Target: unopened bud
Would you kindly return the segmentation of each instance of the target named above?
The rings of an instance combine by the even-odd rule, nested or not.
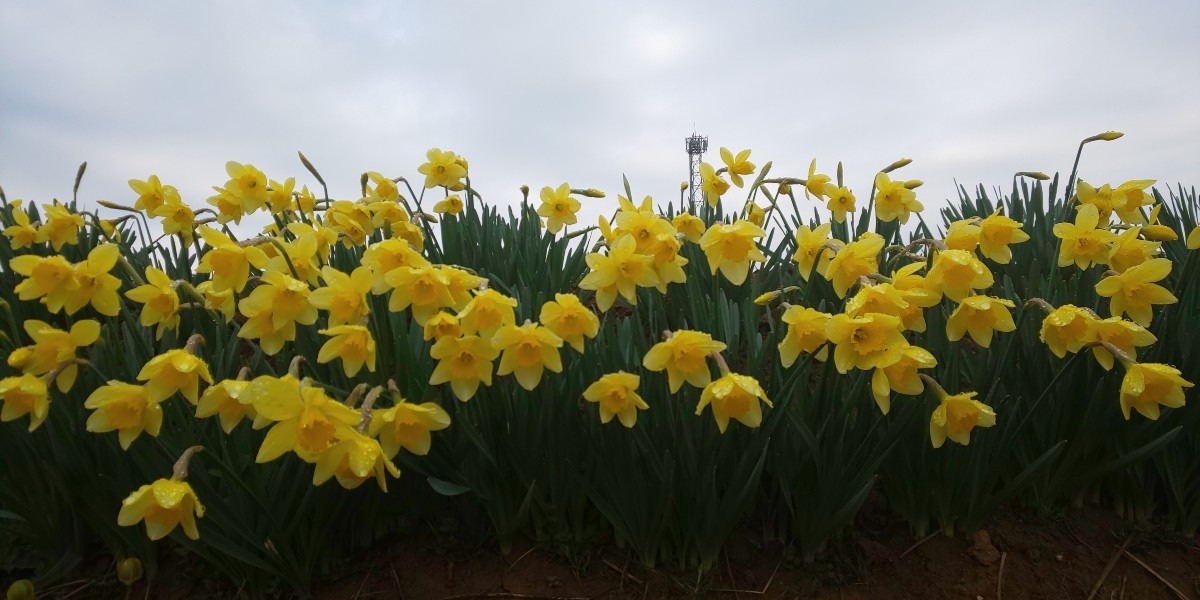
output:
[[[36,596],[34,586],[31,580],[27,579],[22,579],[13,582],[9,587],[6,594],[7,600],[35,600]]]
[[[1021,172],[1017,172],[1014,176],[1023,177],[1027,177],[1035,179],[1041,181],[1045,181],[1050,179],[1050,177],[1044,173],[1040,172],[1035,172],[1023,171]]]
[[[912,158],[902,158],[892,163],[880,171],[884,173],[889,173],[905,166],[906,166],[912,162]]]
[[[906,189],[914,189],[919,187],[925,183],[921,180],[907,180],[904,185]]]
[[[570,192],[576,194],[592,198],[605,198],[605,193],[601,191],[591,188],[585,189],[571,189]]]
[[[680,191],[686,191],[689,185],[688,182],[681,182],[680,185]]]
[[[778,195],[791,195],[791,185],[786,183],[781,183],[778,188]]]
[[[1087,143],[1093,141],[1112,141],[1120,138],[1124,135],[1122,132],[1108,131],[1103,133],[1095,135],[1085,139],[1083,143]]]
[[[1141,232],[1147,240],[1156,241],[1173,241],[1179,239],[1177,232],[1173,229],[1164,225],[1154,224],[1143,227]]]
[[[754,301],[755,304],[760,305],[765,305],[769,304],[781,296],[781,292],[778,290],[772,290],[758,296]]]
[[[125,586],[131,586],[143,577],[144,571],[142,562],[137,558],[126,558],[118,563],[116,569],[118,578]]]

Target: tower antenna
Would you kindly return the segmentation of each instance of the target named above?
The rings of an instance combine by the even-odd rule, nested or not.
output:
[[[695,213],[698,195],[700,195],[701,179],[699,168],[703,153],[707,151],[708,145],[708,140],[706,136],[700,136],[693,131],[692,135],[685,139],[685,148],[689,158],[689,192],[688,197],[691,212]]]

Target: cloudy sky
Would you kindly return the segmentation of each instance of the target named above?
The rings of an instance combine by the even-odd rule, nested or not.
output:
[[[615,194],[625,173],[638,197],[674,198],[687,173],[683,139],[694,130],[710,138],[712,162],[719,146],[753,149],[752,162],[774,161],[773,174],[803,176],[812,157],[828,173],[842,160],[851,189],[865,197],[874,172],[902,156],[915,161],[900,174],[928,182],[917,194],[931,207],[954,195],[954,183],[1006,186],[1016,170],[1069,171],[1078,140],[1106,130],[1124,131],[1122,141],[1089,145],[1080,175],[1096,184],[1138,178],[1195,184],[1200,180],[1200,2],[858,2],[701,2],[320,2],[316,1],[104,2],[0,2],[0,182],[10,199],[68,198],[77,164],[90,163],[80,199],[133,200],[126,180],[157,174],[197,206],[223,181],[226,160],[252,163],[277,180],[289,176],[315,186],[295,156],[302,149],[321,171],[336,197],[357,197],[358,176],[367,169],[413,179],[428,147],[447,148],[469,158],[473,182],[490,203],[519,201],[519,185],[593,187]]]

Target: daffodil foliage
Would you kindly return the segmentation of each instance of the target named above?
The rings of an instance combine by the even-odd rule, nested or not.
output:
[[[1199,410],[1191,390],[1200,370],[1200,242],[1195,191],[1155,187],[1149,179],[1104,186],[1021,171],[1002,197],[965,191],[935,218],[905,159],[846,181],[842,168],[822,173],[814,159],[792,177],[742,151],[720,150],[721,164],[701,163],[697,202],[634,195],[628,180],[611,194],[555,181],[484,203],[464,157],[435,147],[410,173],[364,172],[352,198],[331,198],[322,175],[303,154],[304,176],[273,179],[249,163],[228,162],[208,198],[193,198],[154,175],[131,180],[126,198],[35,203],[0,198],[0,350],[0,515],[15,515],[48,564],[98,538],[118,556],[139,556],[154,575],[155,541],[168,537],[233,581],[265,593],[284,581],[300,593],[340,558],[412,523],[447,519],[469,529],[481,510],[502,549],[521,535],[569,552],[614,538],[646,564],[709,569],[729,536],[757,514],[756,534],[794,544],[810,559],[850,524],[867,496],[876,491],[915,530],[971,531],[1005,502],[1049,512],[1095,497],[1136,518],[1161,510],[1185,533],[1200,527]]]

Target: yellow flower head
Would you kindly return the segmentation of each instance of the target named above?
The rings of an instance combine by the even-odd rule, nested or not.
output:
[[[824,190],[824,195],[828,198],[827,209],[831,212],[833,220],[838,223],[845,222],[847,214],[855,212],[856,208],[856,198],[849,188],[837,186],[831,183],[826,183]]]
[[[62,299],[63,306],[68,314],[73,314],[89,303],[100,313],[109,316],[116,316],[120,309],[118,291],[121,285],[120,280],[109,274],[117,262],[120,252],[116,244],[103,244],[91,249],[87,258],[74,266],[74,278],[78,286]]]
[[[263,285],[259,285],[245,298],[239,304],[240,311],[251,321],[258,321],[276,330],[295,324],[308,325],[315,323],[318,315],[316,307],[309,301],[311,293],[307,284],[277,271],[267,271],[262,277]],[[240,337],[252,339],[259,336],[247,333],[244,325]]]
[[[366,173],[369,181],[374,185],[367,188],[367,197],[371,199],[390,203],[394,203],[398,201],[400,197],[399,189],[396,183],[378,172],[370,171]]]
[[[359,266],[349,275],[327,265],[321,272],[327,286],[314,290],[309,296],[309,302],[318,309],[328,311],[328,322],[331,327],[347,324],[358,324],[366,318],[370,311],[367,295],[372,291],[374,277],[371,268],[364,266]]]
[[[1079,207],[1074,224],[1070,223],[1058,223],[1053,226],[1053,234],[1061,240],[1058,262],[1058,266],[1063,267],[1073,263],[1085,270],[1093,264],[1105,264],[1111,245],[1116,240],[1116,235],[1106,229],[1096,229],[1101,220],[1095,205],[1085,203]]]
[[[908,343],[901,332],[901,320],[897,317],[876,313],[868,313],[857,318],[844,314],[833,315],[826,325],[826,336],[831,343],[835,344],[834,359],[835,365],[840,373],[845,374],[852,368],[864,370],[890,366],[900,360]]]
[[[266,204],[272,214],[279,215],[285,214],[290,208],[292,204],[295,181],[295,177],[289,177],[282,183],[272,180],[268,180],[268,190],[266,196]]]
[[[267,201],[268,187],[268,182],[264,173],[251,165],[228,161],[225,166],[229,179],[224,186],[225,190],[239,201],[245,214],[250,214],[264,207]]]
[[[818,201],[825,195],[826,186],[830,185],[831,177],[827,175],[816,173],[816,160],[815,158],[810,162],[805,187],[805,192],[806,198],[810,198],[815,195]]]
[[[621,371],[604,375],[588,387],[583,393],[585,400],[599,404],[601,424],[609,424],[615,415],[623,426],[631,429],[636,423],[638,410],[646,410],[650,408],[636,391],[640,381],[639,376]]]
[[[1185,241],[1186,247],[1190,250],[1196,250],[1200,249],[1200,226],[1197,226],[1189,233]]]
[[[1111,192],[1110,198],[1112,207],[1123,222],[1130,224],[1142,224],[1145,220],[1140,208],[1153,203],[1154,199],[1153,195],[1145,191],[1157,181],[1148,180],[1132,180],[1124,182]]]
[[[527,323],[521,326],[510,324],[500,327],[492,337],[491,342],[494,348],[502,353],[497,375],[513,374],[522,388],[532,391],[538,385],[545,369],[558,373],[562,372],[560,349],[564,340],[547,328],[534,323]]]
[[[411,222],[409,214],[400,203],[394,200],[390,201],[372,198],[367,198],[359,202],[369,202],[365,207],[371,219],[371,226],[376,229],[381,229],[388,227],[393,229],[400,228]]]
[[[421,165],[417,169],[420,174],[425,175],[424,187],[428,189],[439,186],[454,187],[461,183],[461,178],[467,175],[467,169],[464,164],[460,164],[458,156],[449,151],[443,151],[438,148],[431,148],[426,155],[428,162]]]
[[[678,232],[684,234],[688,240],[693,243],[698,243],[705,230],[704,222],[699,218],[689,213],[681,213],[672,220],[672,224]]]
[[[765,256],[755,243],[755,239],[765,236],[765,232],[762,228],[744,220],[739,220],[731,224],[715,224],[708,229],[700,240],[700,245],[706,255],[711,272],[714,276],[719,270],[733,285],[741,285],[747,278],[751,261],[765,262]]]
[[[916,199],[915,192],[908,188],[903,180],[891,180],[886,173],[877,173],[875,181],[876,193],[875,200],[875,208],[878,218],[882,221],[887,222],[898,220],[902,224],[906,224],[913,212],[920,213],[923,209],[923,205]]]
[[[172,349],[151,359],[139,372],[136,380],[147,382],[146,386],[151,402],[160,402],[167,399],[177,391],[181,392],[192,405],[198,404],[199,382],[202,378],[207,383],[212,384],[213,380],[206,362],[185,349]]]
[[[196,409],[196,418],[205,418],[218,416],[223,431],[228,435],[244,419],[255,420],[257,413],[249,399],[243,393],[250,383],[249,381],[223,380],[207,388],[201,396]]]
[[[315,462],[320,455],[342,440],[357,434],[352,427],[359,425],[360,417],[358,412],[332,399],[320,388],[302,383],[290,376],[281,377],[261,376],[250,381],[237,400],[250,402],[261,420],[275,422],[265,437],[256,457],[258,463],[269,462],[292,450],[305,462]]]
[[[851,317],[858,317],[870,313],[876,313],[899,317],[907,311],[910,306],[903,293],[889,283],[880,283],[869,285],[863,285],[855,295],[847,301],[844,312]],[[905,325],[902,320],[901,327]]]
[[[385,277],[386,284],[392,288],[389,304],[389,312],[399,312],[411,307],[413,318],[419,325],[423,325],[432,316],[441,309],[455,304],[449,288],[450,282],[444,270],[429,265],[418,267],[404,266],[388,271]]]
[[[18,201],[13,201],[12,215],[14,224],[4,229],[3,235],[9,238],[11,249],[15,250],[30,247],[37,242],[38,233],[37,228],[31,224],[28,214],[19,206]]]
[[[1021,223],[1001,214],[998,207],[994,213],[980,222],[978,239],[979,249],[984,256],[1000,264],[1007,264],[1011,261],[1012,255],[1010,245],[1027,241],[1029,237],[1021,228]]]
[[[1131,408],[1136,410],[1145,417],[1156,421],[1160,413],[1160,405],[1175,408],[1183,407],[1185,403],[1184,389],[1195,385],[1182,378],[1179,370],[1167,365],[1154,363],[1134,363],[1126,367],[1126,373],[1122,381],[1120,393],[1120,402],[1123,416],[1129,421]]]
[[[427,455],[431,446],[431,432],[443,430],[450,426],[451,420],[447,412],[435,403],[411,404],[400,399],[395,406],[385,409],[375,409],[371,416],[370,435],[377,437],[387,457],[392,458],[403,448],[414,455],[421,456]]]
[[[984,289],[993,285],[994,279],[989,269],[971,252],[964,250],[947,250],[936,255],[931,268],[925,280],[928,288],[942,294],[956,302],[962,302],[973,290]]]
[[[831,282],[839,298],[844,298],[850,287],[861,277],[877,272],[878,266],[878,257],[885,243],[881,236],[868,232],[856,241],[847,244],[834,255],[826,271],[826,276]]]
[[[455,215],[459,214],[463,211],[464,205],[460,196],[453,194],[434,204],[433,209],[435,213],[446,215]]]
[[[1106,226],[1109,222],[1112,211],[1112,190],[1110,184],[1104,184],[1098,189],[1083,181],[1078,179],[1076,198],[1081,205],[1089,205],[1095,208],[1098,220]]]
[[[139,322],[145,327],[156,326],[156,339],[161,339],[163,332],[169,329],[177,329],[180,321],[179,310],[180,302],[172,281],[164,272],[152,266],[148,266],[145,272],[147,283],[126,292],[125,296],[131,300],[143,304]]]
[[[796,228],[795,235],[797,248],[791,259],[797,264],[799,273],[804,280],[808,280],[815,266],[817,274],[823,277],[827,275],[829,265],[833,259],[835,254],[843,245],[841,241],[830,237],[831,223],[824,223],[811,230],[805,226],[801,225]]]
[[[1164,205],[1160,203],[1153,208],[1150,215],[1149,222],[1142,230],[1142,234],[1147,240],[1160,241],[1173,241],[1179,239],[1179,234],[1171,227],[1163,225],[1158,222],[1159,215]],[[1140,216],[1140,210],[1137,214]]]
[[[753,377],[732,373],[726,373],[720,378],[709,383],[702,392],[700,401],[695,414],[700,415],[705,407],[711,405],[713,414],[719,430],[723,434],[727,429],[730,418],[735,419],[748,427],[757,428],[762,422],[762,412],[759,399],[768,406],[774,407],[757,380]]]
[[[1073,305],[1068,304],[1058,307],[1044,318],[1040,332],[1040,338],[1058,358],[1063,358],[1068,352],[1073,353],[1077,352],[1090,340],[1091,324],[1096,318],[1088,311]]]
[[[118,438],[122,449],[128,450],[129,446],[144,431],[153,437],[157,437],[161,427],[163,416],[161,407],[158,401],[152,400],[146,386],[110,381],[105,385],[95,390],[89,395],[84,404],[85,408],[93,409],[86,422],[86,431],[100,433],[118,431]]]
[[[706,387],[711,381],[711,374],[707,360],[708,355],[714,352],[722,352],[727,348],[725,343],[713,340],[710,334],[691,330],[677,330],[667,339],[654,345],[643,358],[643,367],[651,371],[667,371],[671,393],[677,393],[684,381],[696,387]]]
[[[974,399],[976,392],[967,392],[959,394],[941,396],[941,403],[932,414],[930,422],[930,434],[933,447],[940,448],[947,438],[962,445],[968,445],[970,441],[970,433],[976,427],[994,427],[996,420],[996,414],[990,407]]]
[[[365,205],[344,200],[334,202],[325,214],[325,222],[329,228],[337,232],[344,247],[351,248],[365,244],[367,235],[373,231],[375,227],[371,212]]]
[[[235,195],[224,188],[213,186],[212,188],[217,194],[208,197],[206,201],[209,205],[215,208],[217,213],[217,223],[224,224],[232,221],[236,224],[240,224],[241,219],[245,214],[241,200]],[[152,210],[157,210],[161,205]]]
[[[153,174],[144,181],[133,179],[128,181],[129,186],[138,196],[134,204],[134,208],[148,213],[165,204],[182,203],[178,190],[174,186],[162,184],[158,176]]]
[[[64,393],[69,391],[77,377],[78,367],[74,362],[78,348],[90,346],[98,339],[101,329],[100,324],[94,320],[81,320],[74,323],[69,331],[59,330],[42,321],[30,319],[24,322],[24,329],[33,341],[33,345],[20,348],[11,353],[8,358],[9,366],[20,369],[26,374],[41,375],[48,373],[64,363],[68,363],[56,376],[55,382],[59,390]]]
[[[1142,326],[1118,317],[1111,317],[1103,320],[1094,320],[1090,322],[1091,329],[1090,336],[1093,341],[1111,344],[1132,357],[1136,357],[1136,348],[1149,346],[1157,341],[1156,337]],[[1090,348],[1098,363],[1106,370],[1111,370],[1114,364],[1114,356],[1104,345],[1095,345]]]
[[[151,215],[162,219],[161,224],[164,235],[178,235],[186,245],[191,245],[194,238],[194,229],[195,213],[191,208],[182,202],[165,204],[151,211]]]
[[[84,226],[83,216],[72,212],[66,207],[56,202],[51,205],[43,207],[44,224],[38,229],[37,242],[44,242],[49,241],[55,252],[60,252],[63,246],[69,244],[73,245],[78,243],[78,230]]]
[[[599,320],[593,312],[582,304],[576,294],[555,294],[555,299],[543,304],[538,320],[548,329],[568,343],[578,352],[582,354],[584,350],[584,337],[594,339],[599,332]]]
[[[591,271],[578,285],[583,289],[596,290],[597,303],[601,311],[606,311],[612,306],[618,292],[632,305],[637,304],[636,286],[648,287],[658,285],[659,279],[653,264],[653,257],[638,253],[636,249],[636,242],[633,236],[627,234],[622,236],[610,247],[607,255],[592,253],[588,254],[585,259]]]
[[[203,282],[196,286],[197,292],[203,295],[205,307],[221,314],[227,323],[231,322],[236,313],[236,301],[233,289],[217,290],[213,289],[212,280]]]
[[[184,481],[164,478],[140,487],[123,501],[117,520],[119,526],[131,526],[145,520],[146,531],[150,540],[158,540],[166,536],[177,526],[181,526],[186,536],[195,541],[199,536],[194,519],[203,517],[205,510],[191,486]]]
[[[819,351],[814,358],[822,361],[826,360],[829,348],[823,347],[827,341],[825,327],[832,316],[811,308],[792,305],[782,314],[781,319],[788,327],[785,337],[778,346],[781,363],[784,368],[790,368],[802,353],[809,354]]]
[[[73,266],[60,255],[45,257],[30,255],[21,255],[11,259],[9,265],[14,273],[27,277],[13,288],[20,299],[25,301],[43,298],[48,309],[53,313],[60,311],[66,300],[79,286]]]
[[[515,309],[517,305],[517,300],[499,293],[492,289],[487,289],[476,293],[475,297],[458,313],[459,324],[465,334],[489,338],[500,329],[515,324]]]
[[[953,342],[961,339],[968,334],[975,343],[984,348],[989,348],[994,332],[1012,332],[1016,327],[1010,309],[1015,306],[1013,302],[1006,299],[986,296],[971,296],[964,299],[954,310],[947,321],[947,339]]]
[[[491,387],[493,370],[493,362],[500,353],[486,340],[474,335],[469,335],[458,338],[444,338],[435,343],[430,350],[430,355],[439,362],[431,376],[429,383],[435,385],[449,382],[455,396],[462,402],[468,401],[476,392],[481,383]]]
[[[540,193],[541,203],[537,210],[537,214],[546,219],[546,228],[553,234],[557,234],[564,225],[573,225],[577,222],[576,213],[582,206],[578,200],[570,196],[571,190],[568,183],[563,183],[556,189],[547,186],[542,188]]]
[[[979,243],[981,229],[979,225],[979,219],[975,218],[956,221],[950,224],[947,230],[945,237],[944,242],[949,249],[962,250],[969,252],[974,252]]]
[[[352,432],[317,457],[312,485],[320,486],[334,476],[344,489],[354,489],[373,476],[382,492],[387,492],[386,475],[390,474],[394,477],[399,477],[400,471],[386,455],[378,440]]]
[[[202,257],[196,271],[200,273],[212,273],[212,288],[216,291],[231,289],[239,294],[243,290],[248,280],[251,266],[261,270],[267,266],[268,260],[262,250],[256,247],[242,247],[223,233],[202,224],[197,230],[210,248]]]
[[[747,160],[752,152],[750,149],[743,150],[734,155],[728,148],[720,147],[720,156],[727,169],[733,184],[740,188],[743,187],[743,176],[753,174],[755,170],[755,165]]]
[[[1155,258],[1138,265],[1130,267],[1122,273],[1103,278],[1095,287],[1097,293],[1101,296],[1110,297],[1110,313],[1114,316],[1128,314],[1133,321],[1145,327],[1149,327],[1153,316],[1152,305],[1172,304],[1179,301],[1170,291],[1154,282],[1162,281],[1170,272],[1172,267],[1171,260],[1164,258]]]
[[[457,317],[452,313],[444,311],[440,311],[426,321],[423,328],[423,336],[426,341],[432,340],[435,342],[445,337],[460,337],[462,333]]]
[[[50,403],[49,392],[45,378],[26,373],[19,376],[9,377],[0,380],[0,400],[3,404],[0,414],[0,421],[9,422],[27,414],[31,415],[28,431],[34,431],[42,424],[47,417]]]
[[[1107,263],[1115,271],[1122,273],[1131,267],[1141,264],[1158,255],[1162,244],[1157,241],[1149,241],[1138,238],[1144,228],[1136,225],[1122,232],[1117,235],[1108,254]]]
[[[389,239],[370,245],[363,253],[361,265],[370,268],[373,275],[372,294],[384,294],[391,288],[386,281],[386,275],[397,268],[404,267],[431,267],[430,263],[405,241],[397,239]]]
[[[715,208],[719,203],[721,196],[728,191],[730,184],[721,177],[711,165],[705,162],[701,162],[699,167],[701,178],[701,190],[705,197],[706,201],[711,207]]]
[[[343,369],[347,377],[354,377],[364,365],[371,372],[375,372],[376,345],[370,330],[363,326],[357,325],[340,325],[320,330],[318,333],[332,337],[319,350],[318,363],[324,364],[331,361],[336,357],[342,360]]]
[[[474,297],[474,292],[479,290],[488,282],[487,278],[479,276],[464,269],[449,265],[440,265],[438,268],[448,282],[447,288],[452,302],[451,306],[456,311],[462,311]]]
[[[871,380],[872,394],[882,413],[886,415],[890,412],[891,392],[895,392],[906,395],[915,396],[924,392],[924,385],[918,374],[918,369],[929,369],[937,366],[937,360],[928,350],[915,346],[906,346],[900,360],[889,366],[875,369]]]

